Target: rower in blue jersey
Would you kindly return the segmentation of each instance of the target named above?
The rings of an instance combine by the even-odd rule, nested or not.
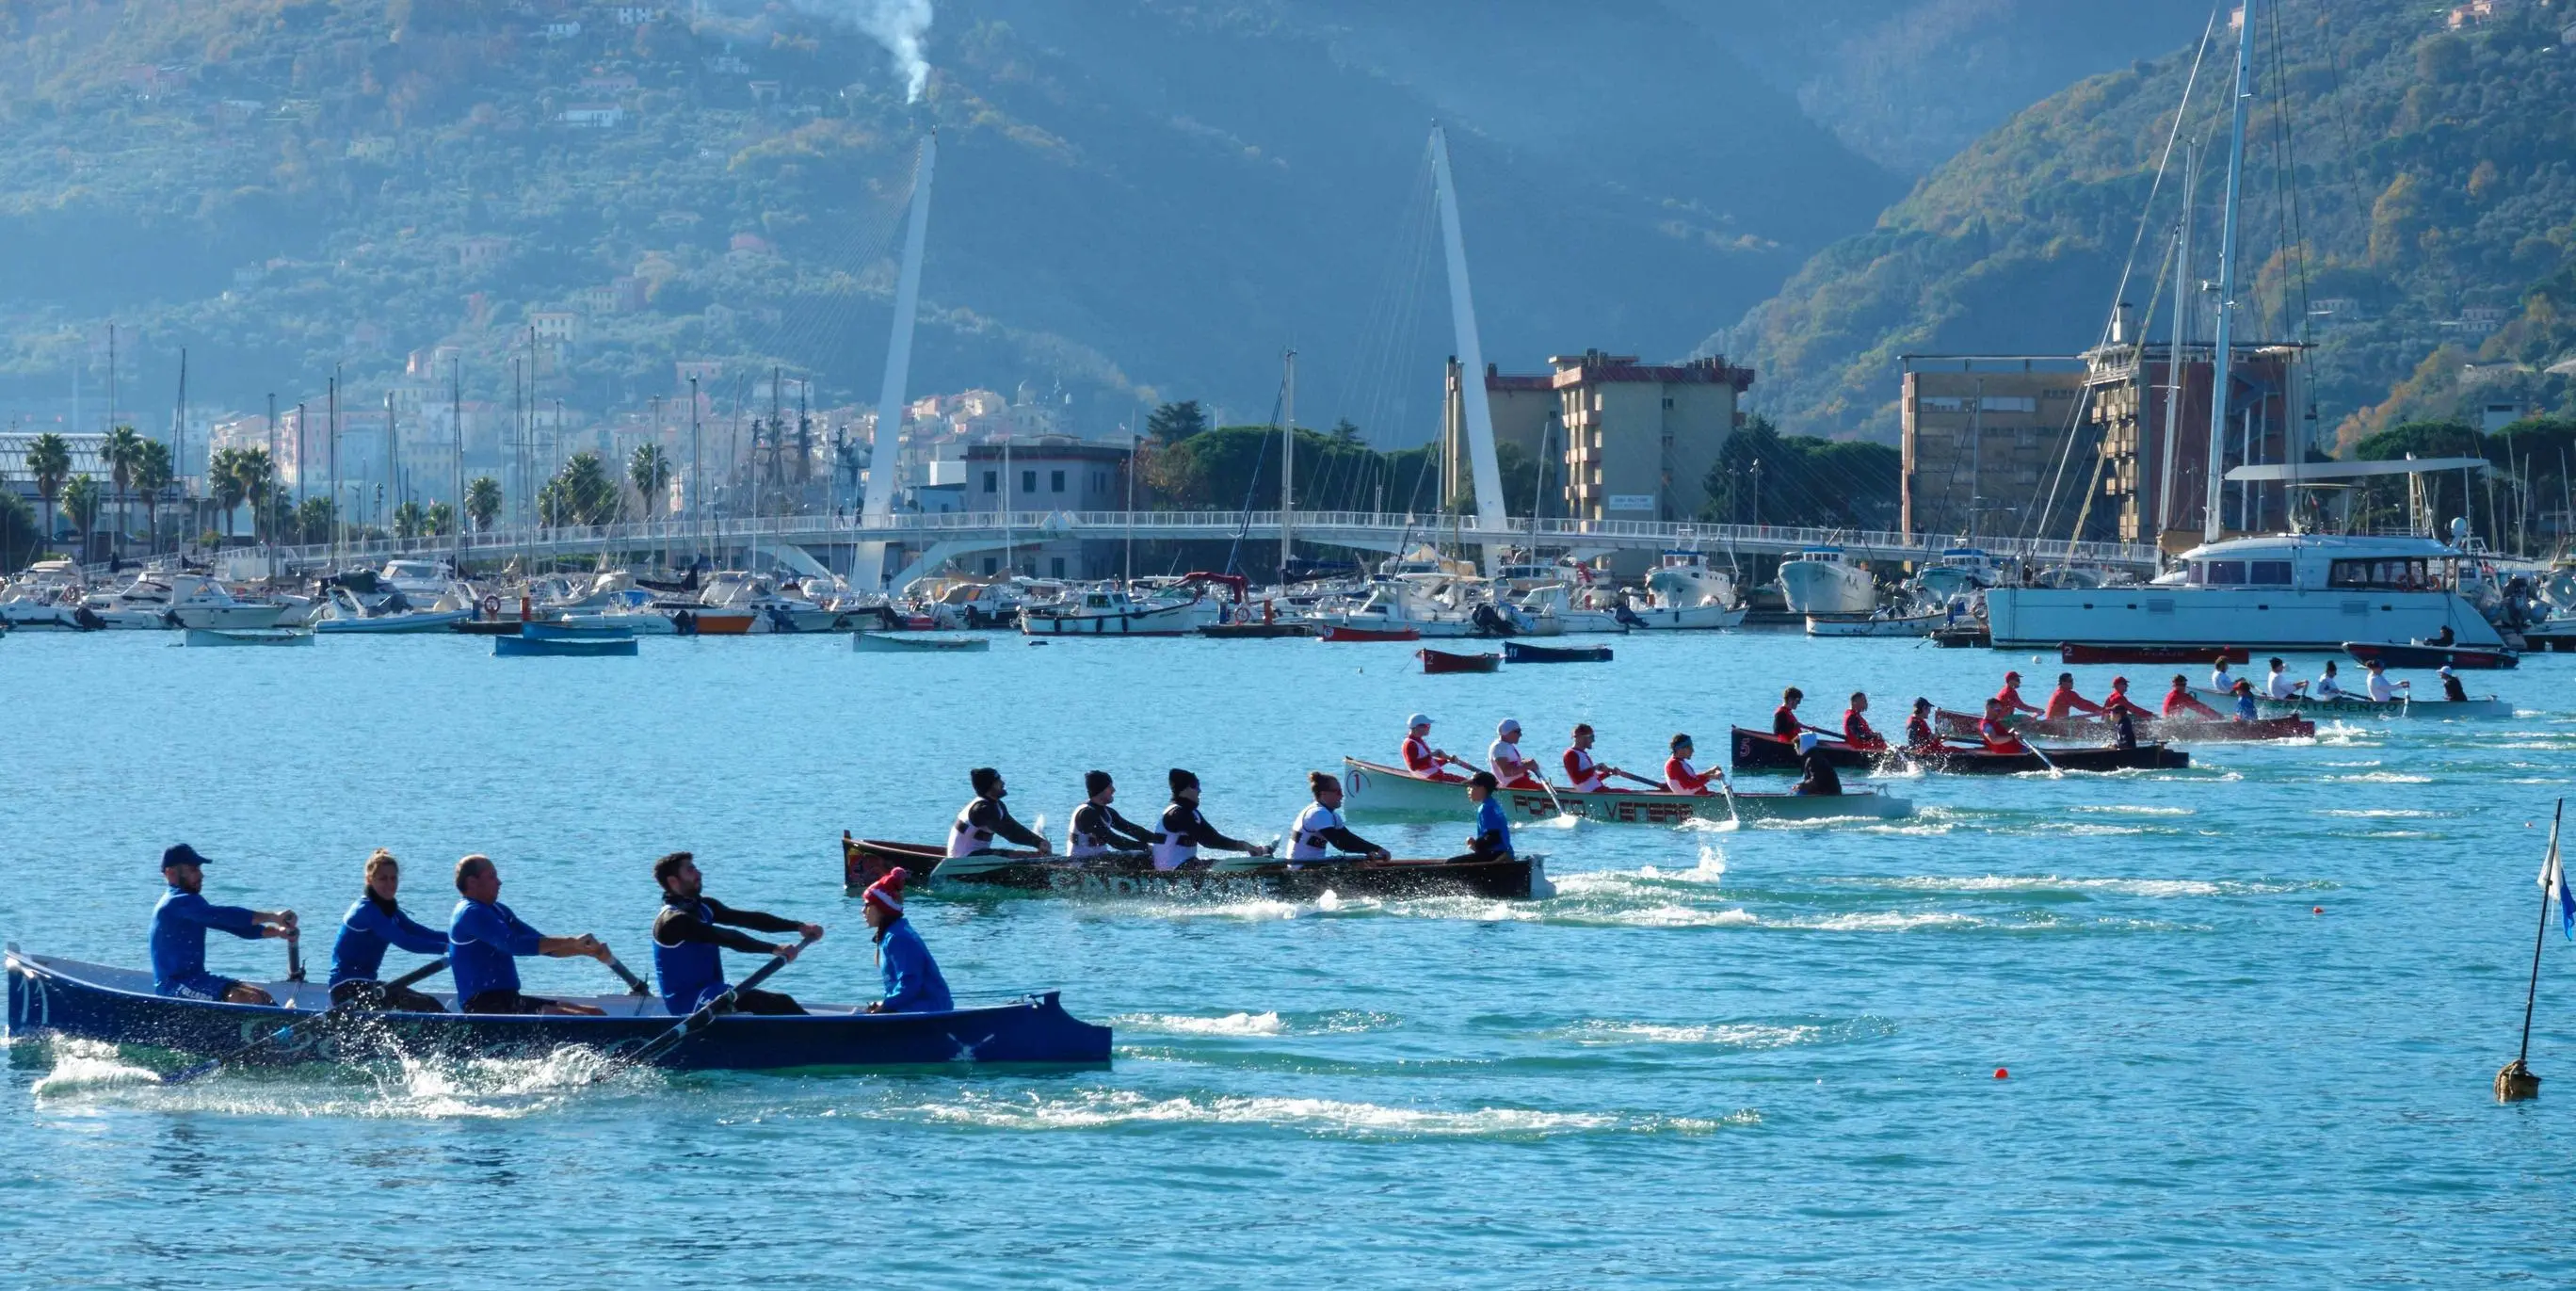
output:
[[[653,871],[664,900],[653,929],[655,976],[665,1008],[674,1016],[688,1016],[724,994],[728,987],[721,960],[721,949],[794,959],[802,948],[802,942],[764,943],[731,927],[749,928],[765,932],[797,932],[806,942],[820,938],[825,930],[819,925],[797,922],[761,912],[730,908],[703,895],[703,877],[689,852],[673,852],[656,861]],[[755,989],[737,989],[732,1007],[736,1012],[759,1015],[802,1015],[807,1012],[789,995]]]
[[[869,1013],[946,1012],[955,1008],[949,989],[925,945],[904,916],[902,898],[910,872],[900,867],[890,870],[866,890],[863,900],[864,915],[875,936],[884,983],[884,997],[868,1006]]]
[[[275,1001],[265,989],[208,972],[205,963],[205,935],[209,928],[246,939],[293,938],[298,928],[294,911],[263,912],[240,907],[211,905],[202,895],[202,866],[209,862],[184,842],[166,849],[161,864],[167,890],[155,908],[148,944],[156,992],[162,996],[265,1006]]]
[[[450,964],[460,1013],[602,1015],[599,1008],[522,994],[515,959],[526,956],[590,957],[608,964],[613,955],[595,936],[545,937],[498,900],[502,884],[492,859],[478,853],[460,859],[453,878],[461,898],[452,914],[448,935]]]
[[[329,984],[332,1003],[360,1009],[444,1013],[442,1005],[433,997],[407,987],[387,986],[379,980],[384,957],[390,947],[417,954],[444,955],[449,947],[446,934],[414,921],[400,907],[397,898],[400,879],[399,862],[390,852],[379,847],[364,863],[364,893],[345,915],[334,948]]]
[[[1506,814],[1495,797],[1498,782],[1489,771],[1479,771],[1468,780],[1469,799],[1477,804],[1476,833],[1469,841],[1469,852],[1450,858],[1451,863],[1484,862],[1511,860],[1514,856],[1512,838]]]

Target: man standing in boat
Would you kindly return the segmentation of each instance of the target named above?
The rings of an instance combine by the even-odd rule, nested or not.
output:
[[[407,987],[389,987],[379,980],[383,959],[390,947],[416,954],[445,955],[449,947],[446,934],[413,921],[398,905],[400,865],[390,852],[379,847],[365,861],[363,894],[345,915],[334,948],[329,984],[332,1005],[371,1010],[438,1013],[445,1010],[435,998]]]
[[[522,994],[515,961],[519,956],[591,957],[606,965],[613,958],[607,946],[591,934],[569,937],[547,937],[519,919],[511,909],[497,901],[502,885],[493,860],[477,853],[460,859],[453,878],[461,898],[454,910],[448,934],[450,968],[461,1013],[602,1016],[600,1008]]]
[[[1865,693],[1856,691],[1850,697],[1849,704],[1843,717],[1843,740],[1854,749],[1865,751],[1882,751],[1886,746],[1884,739],[1875,732],[1866,719],[1869,703]]]
[[[1469,841],[1467,853],[1450,858],[1450,864],[1489,862],[1514,859],[1514,850],[1507,817],[1496,798],[1497,781],[1489,771],[1478,771],[1468,779],[1470,800],[1477,805],[1476,832]]]
[[[1537,791],[1543,788],[1539,778],[1540,769],[1536,763],[1522,754],[1517,744],[1522,730],[1517,720],[1506,718],[1499,724],[1495,741],[1488,748],[1488,765],[1501,787],[1507,789]]]
[[[947,856],[952,859],[995,852],[996,837],[1047,856],[1052,847],[1044,838],[1015,821],[1004,804],[1007,786],[997,769],[979,766],[969,773],[976,797],[957,814],[948,843]]]
[[[1416,778],[1455,783],[1460,777],[1445,770],[1457,760],[1443,750],[1432,747],[1428,741],[1432,720],[1426,715],[1417,713],[1408,718],[1408,733],[1402,744],[1401,753],[1404,769]]]
[[[2019,693],[2022,676],[2016,671],[2008,671],[2004,677],[2002,687],[1989,703],[2002,708],[2001,716],[2007,721],[2018,714],[2026,712],[2035,715],[2044,715],[2042,709],[2023,700]]]
[[[668,1012],[675,1017],[689,1016],[728,990],[719,950],[781,957],[792,962],[805,943],[821,938],[824,928],[760,912],[730,908],[703,895],[703,878],[689,851],[668,854],[657,860],[652,870],[664,900],[652,930],[656,981]],[[802,1015],[806,1012],[789,995],[747,988],[735,990],[734,1011],[756,1015]],[[766,943],[734,930],[734,926],[772,933],[796,932],[802,942]]]
[[[166,849],[160,865],[167,889],[154,910],[149,942],[155,992],[165,997],[257,1005],[273,1004],[273,997],[262,988],[210,973],[205,967],[205,935],[209,928],[249,940],[295,937],[298,924],[293,910],[270,912],[210,904],[201,894],[205,859],[184,842]]]
[[[1206,821],[1199,808],[1200,784],[1194,773],[1175,767],[1168,772],[1172,800],[1161,815],[1159,836],[1152,852],[1156,870],[1173,870],[1195,863],[1201,846],[1267,857],[1270,853],[1270,846],[1234,839],[1220,833]]]
[[[1390,859],[1390,852],[1348,830],[1339,809],[1344,796],[1339,779],[1327,771],[1309,772],[1309,788],[1313,800],[1301,812],[1292,825],[1288,858],[1292,868],[1314,863],[1363,859],[1382,862]]]
[[[2045,719],[2058,720],[2078,714],[2099,715],[2105,712],[2104,706],[2089,700],[2077,693],[2071,672],[2061,672],[2042,714]]]
[[[1618,768],[1600,764],[1591,752],[1596,739],[1594,729],[1588,724],[1578,724],[1572,730],[1572,743],[1562,756],[1562,762],[1568,781],[1577,792],[1610,792],[1609,777],[1626,774]]]
[[[910,876],[907,870],[897,866],[864,891],[863,914],[873,932],[884,984],[884,997],[866,1007],[869,1013],[916,1013],[953,1011],[954,1005],[949,989],[926,947],[903,913],[903,889]]]
[[[1106,771],[1092,770],[1085,773],[1086,801],[1073,811],[1068,836],[1068,856],[1079,861],[1112,855],[1131,859],[1149,856],[1156,837],[1152,832],[1128,820],[1114,809],[1115,785],[1112,777]]]

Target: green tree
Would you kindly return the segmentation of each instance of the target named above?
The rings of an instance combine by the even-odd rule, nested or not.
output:
[[[208,485],[211,499],[222,514],[221,538],[227,542],[233,537],[234,512],[249,494],[240,473],[241,450],[226,447],[212,453],[209,460]]]
[[[499,484],[492,476],[478,476],[468,485],[464,503],[466,514],[478,532],[489,532],[503,505],[503,495]]]
[[[173,482],[174,474],[171,449],[164,441],[146,439],[143,443],[133,468],[133,483],[146,512],[147,555],[157,554],[157,506],[164,492]]]
[[[37,516],[13,490],[0,489],[0,571],[15,571],[30,563],[44,548],[43,536],[37,533]]]
[[[277,522],[276,466],[263,446],[237,450],[227,474],[238,501],[246,500],[252,505],[254,539],[264,535],[273,540],[281,527]],[[227,515],[227,533],[231,525]]]
[[[330,543],[335,519],[335,508],[331,499],[315,497],[306,499],[292,511],[292,524],[298,543],[309,545]]]
[[[109,467],[111,480],[119,510],[119,522],[113,538],[115,558],[122,560],[124,529],[129,527],[130,515],[127,510],[128,491],[145,442],[131,425],[114,426],[102,442],[99,455],[102,462]]]
[[[426,519],[429,534],[436,536],[447,536],[455,530],[455,508],[449,503],[441,501],[432,504],[427,508]]]
[[[411,539],[423,536],[427,533],[427,512],[418,501],[406,500],[396,508],[392,521],[395,536],[404,539]]]
[[[547,513],[544,491],[540,496],[541,512],[547,515],[546,523],[560,525],[604,525],[616,519],[621,503],[618,487],[608,474],[600,457],[595,452],[583,451],[572,455],[546,486],[555,490],[552,509]]]
[[[1163,445],[1170,445],[1206,432],[1210,428],[1207,416],[1197,400],[1160,404],[1149,414],[1145,433]]]
[[[85,472],[73,476],[64,486],[61,493],[61,501],[64,512],[82,538],[82,553],[85,560],[89,550],[89,542],[102,502],[102,492],[95,480]]]
[[[68,442],[59,434],[48,432],[39,435],[32,441],[25,455],[26,467],[33,477],[38,492],[45,505],[45,535],[49,542],[55,531],[55,505],[71,473],[72,460]]]
[[[653,520],[657,498],[666,490],[672,474],[671,465],[659,444],[647,443],[638,446],[629,457],[628,476],[641,497],[645,521]]]

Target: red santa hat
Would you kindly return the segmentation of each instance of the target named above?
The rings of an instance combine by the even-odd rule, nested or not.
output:
[[[908,870],[898,867],[890,870],[864,891],[863,902],[876,902],[898,916],[903,913],[903,889],[909,878]]]

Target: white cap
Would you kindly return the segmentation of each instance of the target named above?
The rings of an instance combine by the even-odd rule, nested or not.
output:
[[[1796,748],[1802,753],[1813,750],[1819,743],[1818,736],[1811,732],[1801,732],[1797,738]]]
[[[1498,726],[1498,735],[1512,735],[1520,732],[1520,725],[1516,720],[1506,718]]]
[[[1412,728],[1428,726],[1432,724],[1431,720],[1426,714],[1416,713],[1409,717],[1407,724],[1408,729]]]

